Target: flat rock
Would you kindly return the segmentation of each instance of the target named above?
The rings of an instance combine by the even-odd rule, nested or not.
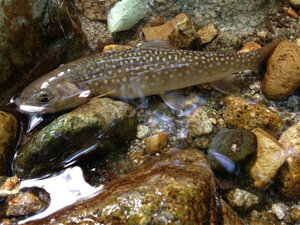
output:
[[[79,202],[43,219],[30,222],[26,224],[73,224],[75,219],[77,223],[81,224],[88,220],[98,224],[164,224],[166,220],[170,224],[218,224],[216,218],[216,187],[213,175],[204,154],[195,149],[188,149],[179,151],[170,155],[163,156],[152,163],[145,165],[135,171],[109,183],[97,194],[93,197]]]
[[[255,157],[249,162],[247,166],[249,170],[250,175],[253,180],[253,187],[260,189],[267,189],[273,182],[281,166],[285,163],[286,159],[286,153],[282,146],[274,137],[263,130],[259,128],[251,130],[256,135],[257,139],[257,153]]]
[[[278,113],[270,108],[263,104],[259,104],[253,101],[242,98],[240,97],[230,96],[225,99],[225,105],[226,107],[223,116],[228,128],[241,128],[249,130],[256,128],[261,128],[275,135],[281,131],[283,127],[283,123],[282,119]]]
[[[283,167],[280,169],[278,179],[277,178],[278,183],[277,186],[283,196],[287,198],[292,198],[292,199],[300,197],[300,123],[291,127],[282,134],[279,140],[285,150],[287,154],[287,160]]]
[[[124,145],[125,142],[135,135],[136,127],[136,120],[133,108],[129,105],[123,102],[114,100],[107,98],[96,98],[85,104],[79,107],[74,110],[59,117],[38,132],[25,143],[21,147],[18,152],[14,162],[14,172],[20,177],[29,177],[36,176],[47,173],[67,164],[81,154],[86,149],[101,151],[111,151],[119,145]]]
[[[7,175],[10,168],[11,163],[14,153],[13,145],[14,146],[15,145],[17,133],[17,121],[15,117],[11,114],[1,111],[0,112],[0,175]]]
[[[271,56],[268,61],[266,74],[264,78],[262,87],[264,92],[269,98],[276,99],[280,99],[285,97],[293,93],[300,85],[300,48],[296,45],[290,42],[286,41],[281,41],[278,45]]]

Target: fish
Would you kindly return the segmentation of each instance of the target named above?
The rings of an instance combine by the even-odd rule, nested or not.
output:
[[[278,42],[268,44],[260,49],[246,53],[227,53],[219,54],[217,53],[174,49],[168,42],[156,40],[144,43],[132,48],[121,51],[114,51],[106,53],[97,53],[83,57],[69,63],[60,66],[54,70],[42,76],[34,81],[25,88],[15,100],[15,103],[22,112],[30,114],[42,114],[58,112],[76,107],[89,101],[89,99],[95,96],[106,96],[121,99],[130,99],[161,94],[165,92],[184,88],[200,84],[213,82],[224,78],[229,75],[240,71],[249,70],[258,71],[266,61],[273,49],[277,46]]]

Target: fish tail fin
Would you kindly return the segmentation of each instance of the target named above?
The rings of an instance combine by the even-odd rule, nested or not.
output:
[[[261,71],[264,67],[267,61],[274,51],[280,42],[281,41],[277,41],[265,45],[263,48],[253,51],[249,52],[249,57],[253,56],[254,60],[255,59],[257,60],[252,61],[249,69],[253,70],[253,71],[257,72]]]

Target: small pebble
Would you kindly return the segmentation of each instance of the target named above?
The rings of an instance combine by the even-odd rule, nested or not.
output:
[[[292,207],[291,212],[290,214],[293,220],[295,221],[300,220],[300,205],[295,205],[297,206]]]
[[[145,143],[146,147],[145,151],[150,154],[154,154],[159,152],[165,147],[166,147],[168,139],[168,135],[167,132],[161,132],[161,133],[151,136],[145,139]]]
[[[281,203],[276,203],[272,205],[271,208],[272,213],[276,216],[278,220],[283,220],[284,216],[285,218],[286,211],[288,207],[285,205]]]
[[[19,180],[17,177],[12,177],[0,176],[0,198],[5,197],[19,193],[20,189],[20,185]]]
[[[257,50],[261,48],[262,48],[258,43],[252,42],[247,42],[239,52],[240,53],[246,53],[252,51]]]
[[[292,10],[293,9],[288,9],[287,11],[288,15],[296,19],[298,19],[299,16],[296,11]]]
[[[206,44],[211,42],[217,35],[218,32],[217,31],[213,25],[212,24],[208,24],[210,25],[207,25],[202,28],[197,32],[201,41],[202,44]]]
[[[247,191],[237,188],[231,190],[225,194],[231,206],[236,209],[240,211],[246,211],[253,207],[254,206],[260,203],[258,196]]]
[[[148,137],[151,133],[150,128],[148,126],[144,125],[138,125],[137,128],[137,138],[142,139]]]
[[[123,45],[109,44],[111,45],[106,45],[103,49],[103,53],[114,51],[121,51],[132,48],[132,47],[124,45]]]
[[[195,109],[187,116],[189,133],[190,137],[195,137],[200,136],[204,134],[208,134],[212,132],[213,128],[213,126],[207,114],[203,108],[199,107]]]

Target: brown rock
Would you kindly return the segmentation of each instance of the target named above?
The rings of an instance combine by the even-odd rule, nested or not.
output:
[[[151,136],[145,139],[146,148],[146,152],[152,154],[159,152],[167,145],[168,136],[167,132],[161,132],[161,133]]]
[[[8,113],[1,111],[0,112],[0,175],[7,175],[11,162],[14,153],[13,148],[15,144],[17,132],[17,121],[14,116]]]
[[[202,44],[210,43],[217,35],[218,32],[217,31],[212,24],[208,24],[210,25],[207,25],[202,28],[197,32]]]
[[[273,134],[277,134],[281,131],[283,127],[283,123],[282,119],[278,113],[269,108],[265,105],[256,103],[250,100],[248,100],[238,97],[230,96],[225,99],[225,104],[226,108],[223,117],[226,123],[229,128],[241,128],[249,130],[256,128],[261,128]]]
[[[222,219],[223,223],[221,224],[228,225],[242,225],[244,224],[237,214],[225,201],[221,199],[220,204],[221,205]]]
[[[280,169],[278,179],[277,178],[278,184],[278,188],[283,196],[287,198],[296,198],[300,197],[300,123],[291,127],[282,134],[279,141],[283,146],[287,154],[287,161],[285,165]]]
[[[270,98],[274,99],[278,99],[283,98],[293,93],[300,85],[300,48],[296,45],[287,41],[280,42],[268,61],[267,68],[262,87],[266,95]]]
[[[286,153],[283,148],[281,144],[272,136],[260,128],[256,128],[251,131],[256,135],[257,139],[257,153],[255,157],[249,162],[248,166],[250,175],[253,180],[253,187],[260,189],[267,189],[272,183],[276,176],[278,171],[283,164],[286,160]]]
[[[239,52],[240,53],[244,53],[260,49],[261,48],[262,48],[258,43],[252,42],[247,42]]]
[[[103,53],[113,51],[121,51],[132,48],[133,47],[123,45],[109,44],[111,45],[106,45],[103,49]]]
[[[230,204],[233,208],[238,210],[241,211],[246,211],[253,207],[254,206],[260,203],[259,197],[254,194],[244,190],[237,188],[233,188],[235,189],[230,190],[225,194]]]
[[[198,36],[194,28],[193,27],[191,22],[187,16],[183,14],[179,14],[171,21],[159,26],[149,27],[143,28],[142,30],[144,34],[147,41],[156,40],[170,40],[171,43],[175,46],[179,48],[188,48],[191,44]]]

